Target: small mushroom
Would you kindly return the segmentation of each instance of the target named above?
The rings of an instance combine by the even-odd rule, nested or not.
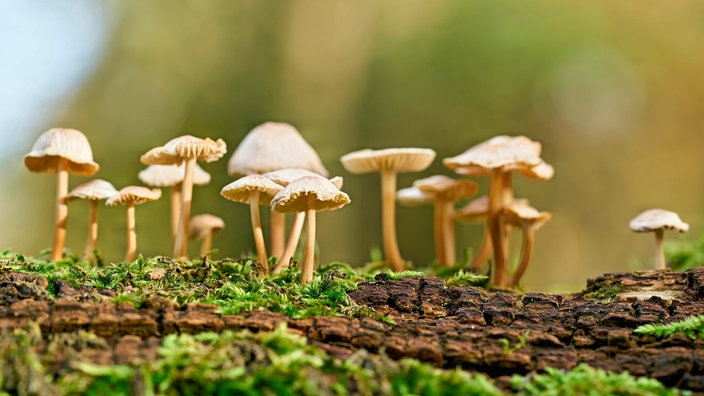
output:
[[[261,265],[262,276],[269,273],[268,264],[268,258],[261,225],[259,205],[269,205],[272,199],[283,187],[267,178],[261,175],[247,175],[223,187],[221,191],[221,195],[230,200],[241,203],[249,204],[250,208],[251,220],[258,259]]]
[[[661,270],[666,269],[666,264],[663,246],[664,230],[675,230],[681,233],[685,232],[689,230],[689,225],[683,222],[678,215],[674,212],[661,209],[651,209],[643,212],[633,219],[630,223],[630,229],[635,232],[655,232],[656,244],[655,258],[656,264],[656,269]]]
[[[202,256],[207,255],[212,249],[212,236],[224,228],[225,224],[222,218],[209,214],[199,214],[191,218],[189,229],[189,237],[196,239],[201,241],[201,247],[200,252]]]
[[[323,177],[315,176],[309,176],[295,180],[276,194],[271,203],[272,210],[283,212],[306,212],[307,220],[307,235],[301,274],[300,283],[304,285],[312,281],[314,268],[314,258],[316,231],[316,211],[335,210],[347,205],[350,201],[349,196],[340,190],[331,182]]]
[[[99,170],[99,165],[93,161],[92,151],[89,143],[84,134],[77,130],[60,128],[54,128],[45,132],[37,139],[30,152],[24,156],[25,166],[32,172],[49,172],[57,174],[55,225],[54,235],[50,261],[56,261],[62,258],[65,239],[68,214],[67,198],[68,190],[68,173],[83,176],[91,176]]]
[[[395,201],[397,173],[402,172],[419,172],[428,168],[437,154],[432,149],[418,148],[391,148],[378,150],[365,149],[346,154],[339,159],[346,170],[354,174],[361,174],[373,172],[381,172],[382,230],[384,253],[393,271],[402,271],[406,269],[406,265],[399,251],[396,233],[395,218]]]
[[[139,205],[148,202],[158,200],[161,196],[161,189],[149,189],[145,187],[137,186],[128,186],[121,189],[118,193],[107,200],[106,205],[109,206],[126,205],[127,209],[127,246],[126,250],[125,261],[129,262],[133,261],[136,255],[137,241],[135,214],[135,205]]]
[[[185,163],[185,172],[182,184],[181,201],[181,210],[179,216],[179,225],[174,246],[173,257],[178,258],[185,258],[187,254],[187,238],[189,227],[193,183],[196,161],[212,162],[221,158],[226,152],[226,143],[221,139],[214,141],[209,138],[203,139],[188,135],[184,135],[171,140],[164,145],[150,150],[140,157],[140,161],[146,165],[178,165]]]
[[[104,180],[97,179],[77,186],[68,193],[67,198],[69,201],[79,199],[85,199],[90,201],[89,222],[89,229],[84,256],[91,259],[95,250],[98,233],[98,201],[109,198],[119,193],[112,184]]]
[[[503,221],[513,226],[520,227],[523,232],[523,236],[520,261],[518,266],[510,282],[510,287],[517,287],[520,283],[521,279],[531,260],[534,249],[534,237],[535,231],[551,218],[550,212],[541,212],[525,203],[515,202],[503,210],[502,217]]]

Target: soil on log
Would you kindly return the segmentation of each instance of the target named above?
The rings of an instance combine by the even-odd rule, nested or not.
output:
[[[370,317],[318,317],[296,320],[263,309],[238,315],[219,315],[216,306],[195,303],[180,307],[172,301],[157,297],[150,298],[138,309],[126,302],[116,304],[110,301],[115,292],[87,287],[77,290],[64,281],[49,282],[40,276],[10,272],[0,276],[0,328],[19,328],[32,321],[39,323],[44,335],[87,330],[104,338],[105,342],[81,346],[79,353],[82,358],[98,364],[126,363],[155,357],[165,334],[247,329],[254,332],[274,330],[280,323],[286,322],[290,331],[307,337],[309,342],[342,359],[363,348],[373,353],[384,353],[393,358],[412,357],[439,367],[463,369],[486,373],[506,388],[510,374],[523,374],[549,367],[570,369],[581,363],[616,372],[626,370],[635,375],[655,378],[667,385],[704,392],[704,342],[679,335],[662,340],[632,333],[634,328],[643,324],[674,321],[704,312],[704,268],[684,272],[657,271],[609,274],[589,281],[585,292],[567,295],[536,293],[517,294],[505,291],[490,292],[470,287],[447,287],[441,279],[432,277],[409,277],[393,281],[381,275],[373,281],[361,283],[349,296],[354,303],[367,306],[393,320],[395,325],[384,323]],[[53,356],[58,366],[69,356]],[[51,286],[58,297],[54,298],[46,291]]]

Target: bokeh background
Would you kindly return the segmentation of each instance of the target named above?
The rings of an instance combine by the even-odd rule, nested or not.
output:
[[[194,190],[193,214],[208,212],[224,217],[228,227],[213,241],[221,256],[237,256],[253,247],[247,207],[221,198],[218,191],[233,179],[226,174],[226,161],[247,132],[264,120],[290,121],[317,150],[332,175],[342,175],[353,203],[344,209],[319,215],[320,261],[340,260],[359,266],[370,260],[370,248],[381,245],[378,175],[348,175],[337,160],[342,154],[362,148],[429,147],[436,150],[439,158],[427,172],[400,176],[398,188],[410,185],[414,179],[438,173],[451,175],[439,162],[497,134],[524,134],[543,143],[543,158],[557,168],[552,182],[515,179],[516,193],[555,216],[538,233],[535,260],[526,277],[527,290],[579,290],[590,276],[652,265],[653,237],[630,233],[627,222],[645,208],[661,207],[677,211],[692,227],[689,238],[697,238],[702,229],[704,122],[704,3],[700,1],[621,1],[417,0],[185,1],[1,0],[0,7],[0,174],[0,245],[32,256],[51,245],[55,176],[27,172],[21,160],[39,134],[52,126],[73,127],[86,133],[102,170],[96,175],[119,187],[138,183],[139,155],[183,133],[226,140],[230,153],[220,162],[201,165],[214,176],[211,184]],[[398,208],[398,232],[402,255],[421,267],[433,259],[432,208]],[[136,208],[140,252],[146,255],[170,253],[167,199]],[[124,253],[124,208],[102,208],[99,246],[108,260],[120,260]],[[81,253],[86,236],[87,203],[71,203],[67,247]],[[478,248],[483,229],[481,225],[458,225],[458,246]],[[89,179],[72,176],[71,187]]]

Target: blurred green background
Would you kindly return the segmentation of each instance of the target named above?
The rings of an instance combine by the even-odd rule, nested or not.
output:
[[[223,217],[228,227],[213,240],[220,256],[236,256],[253,247],[247,206],[224,200],[218,191],[233,179],[226,174],[227,159],[247,132],[267,120],[291,122],[317,151],[332,174],[343,176],[352,204],[342,210],[319,215],[320,261],[341,260],[358,266],[368,262],[370,247],[381,245],[378,175],[350,175],[339,165],[339,156],[360,148],[431,147],[439,157],[426,173],[401,175],[398,188],[410,185],[414,179],[438,173],[451,175],[440,162],[496,134],[524,134],[543,143],[543,158],[556,167],[556,177],[547,183],[515,178],[515,192],[554,216],[538,233],[535,259],[525,278],[527,290],[575,290],[584,286],[588,276],[652,265],[653,236],[630,233],[627,222],[645,208],[660,207],[677,211],[691,226],[690,239],[702,232],[704,121],[704,3],[697,1],[642,1],[397,0],[105,1],[0,2],[0,131],[7,140],[0,152],[3,169],[0,197],[0,245],[32,256],[51,245],[55,180],[50,174],[33,174],[24,169],[22,158],[38,135],[52,126],[73,127],[86,133],[102,170],[96,175],[119,187],[138,183],[139,155],[183,133],[226,140],[229,154],[219,162],[201,165],[214,176],[210,185],[194,189],[193,214],[208,212]],[[399,244],[404,257],[423,267],[433,259],[432,208],[398,208]],[[146,255],[169,254],[168,199],[137,207],[138,251]],[[125,248],[124,209],[102,207],[99,246],[108,260],[121,260]],[[67,247],[81,253],[86,236],[88,204],[71,203]],[[478,247],[483,227],[477,223],[457,227],[458,247]],[[71,187],[89,180],[72,176]],[[520,246],[520,235],[515,233],[514,256]],[[196,255],[198,246],[192,241],[190,253]]]

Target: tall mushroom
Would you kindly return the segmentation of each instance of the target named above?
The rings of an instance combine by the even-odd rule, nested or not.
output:
[[[67,200],[85,199],[90,201],[89,220],[89,228],[85,250],[84,254],[87,259],[91,260],[95,249],[98,233],[98,203],[100,200],[107,199],[117,194],[118,192],[111,183],[100,179],[96,179],[80,185],[71,190],[67,196]]]
[[[168,187],[170,190],[170,209],[172,244],[175,243],[181,206],[181,184],[185,178],[185,163],[178,165],[150,165],[145,169],[139,172],[138,177],[145,184],[152,187]],[[205,185],[209,183],[211,179],[211,175],[196,164],[194,168],[193,185]]]
[[[189,226],[193,183],[196,161],[212,162],[221,158],[226,152],[226,143],[221,139],[214,141],[209,138],[203,139],[188,135],[184,135],[171,140],[164,145],[150,150],[139,158],[144,165],[179,165],[185,162],[185,171],[181,195],[181,210],[179,216],[179,224],[174,245],[173,256],[178,259],[187,257],[187,238]]]
[[[406,269],[406,265],[400,254],[397,241],[395,221],[395,200],[397,173],[402,172],[420,172],[430,166],[436,154],[432,149],[418,148],[391,148],[378,150],[365,149],[346,154],[339,159],[346,170],[354,174],[361,174],[373,172],[380,172],[381,176],[382,224],[382,231],[384,251],[387,260],[394,271],[402,271]]]
[[[520,281],[532,258],[534,247],[535,231],[551,218],[550,212],[541,212],[524,202],[515,202],[505,208],[502,214],[502,219],[505,223],[522,229],[523,233],[521,255],[518,267],[511,278],[510,287],[517,287],[520,283]]]
[[[309,176],[295,180],[277,194],[271,202],[271,209],[282,212],[306,212],[307,222],[307,235],[301,272],[300,283],[304,285],[312,281],[314,268],[314,258],[316,231],[316,211],[336,210],[350,203],[350,199],[348,195],[341,191],[331,182],[323,177],[315,176]]]
[[[196,239],[201,241],[200,255],[204,256],[212,250],[212,236],[224,228],[225,224],[222,218],[209,214],[199,214],[191,218],[189,229],[189,237]]]
[[[92,151],[89,143],[84,134],[77,130],[60,128],[54,128],[45,132],[37,139],[30,152],[24,156],[25,166],[32,172],[49,172],[57,174],[56,204],[54,234],[50,261],[56,261],[62,258],[65,239],[68,214],[67,200],[68,188],[68,173],[83,176],[91,176],[99,170],[99,165],[93,161]]]
[[[654,232],[656,240],[656,248],[655,255],[656,269],[662,270],[667,268],[664,253],[663,244],[664,230],[675,230],[681,233],[685,232],[689,230],[689,225],[683,222],[675,212],[661,209],[651,209],[643,212],[633,219],[630,223],[630,229],[635,232]]]
[[[127,245],[125,259],[126,263],[134,260],[136,254],[137,242],[135,210],[135,205],[139,205],[148,202],[158,200],[161,196],[161,189],[150,189],[139,186],[128,186],[121,189],[118,193],[107,200],[106,205],[109,206],[126,205],[127,209]]]
[[[250,208],[251,221],[257,254],[261,267],[262,275],[268,274],[268,257],[262,232],[260,216],[259,205],[269,205],[272,199],[283,187],[267,178],[260,175],[247,175],[223,187],[221,191],[221,195],[230,200],[241,203],[249,204]]]

